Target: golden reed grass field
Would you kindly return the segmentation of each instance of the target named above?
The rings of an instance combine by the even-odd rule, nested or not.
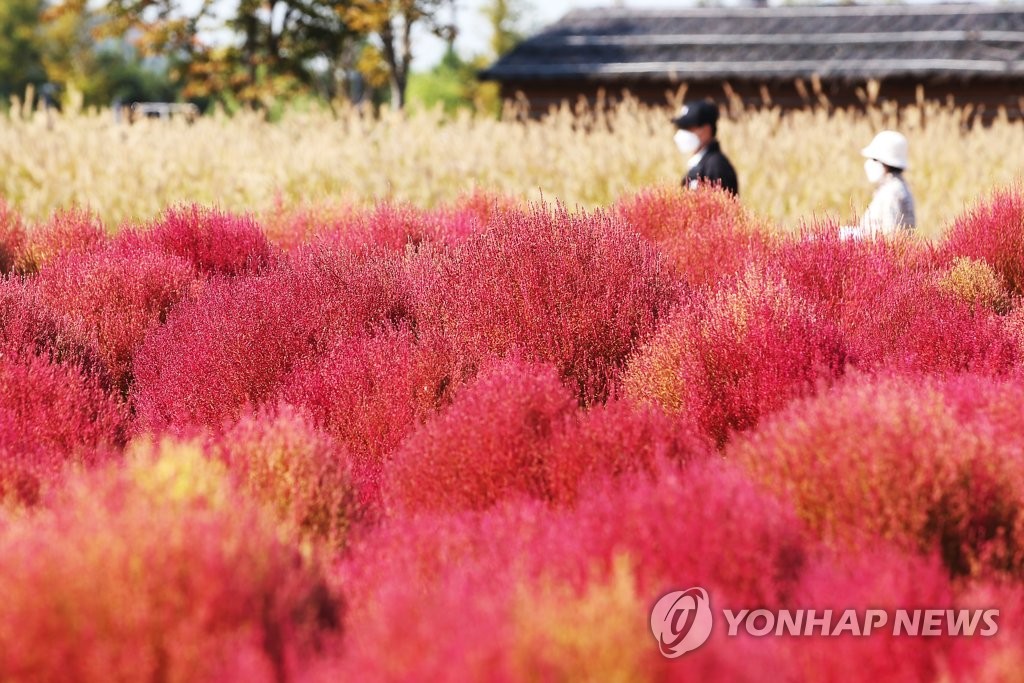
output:
[[[0,119],[0,195],[30,219],[41,219],[59,206],[90,206],[111,228],[126,220],[150,218],[167,206],[184,200],[261,213],[278,206],[361,203],[386,198],[429,207],[478,188],[522,199],[559,199],[571,207],[604,205],[641,187],[677,183],[685,164],[672,143],[668,108],[650,108],[628,101],[604,113],[566,107],[538,121],[510,115],[501,120],[465,114],[452,118],[437,112],[363,114],[356,110],[293,112],[277,123],[267,123],[258,115],[206,116],[194,123],[146,121],[130,125],[116,123],[109,110],[52,116],[15,107]],[[972,112],[949,105],[926,103],[901,110],[879,107],[863,112],[817,108],[784,114],[777,110],[744,111],[734,106],[718,134],[740,173],[742,203],[755,214],[788,228],[826,214],[847,222],[868,204],[871,189],[864,180],[859,151],[880,128],[898,128],[910,138],[912,167],[907,176],[917,202],[920,233],[934,238],[964,207],[995,188],[1021,176],[1021,157],[1013,151],[1024,149],[1024,125],[1000,116],[988,127],[965,125]]]

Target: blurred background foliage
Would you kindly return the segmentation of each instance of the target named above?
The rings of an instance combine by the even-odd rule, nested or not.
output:
[[[27,89],[45,105],[61,108],[70,102],[102,107],[138,101],[190,101],[205,109],[218,104],[230,112],[243,108],[262,110],[273,119],[285,106],[302,102],[391,104],[402,109],[408,101],[416,106],[441,106],[447,113],[466,107],[497,113],[498,97],[496,85],[476,82],[475,72],[519,41],[524,0],[492,0],[482,10],[493,31],[490,53],[466,57],[456,53],[452,0],[240,0],[233,8],[212,0],[185,3],[181,0],[5,0],[0,6],[0,106],[7,107],[13,95],[23,100]],[[413,72],[414,31],[427,32],[448,42],[448,52],[441,62],[427,71]]]

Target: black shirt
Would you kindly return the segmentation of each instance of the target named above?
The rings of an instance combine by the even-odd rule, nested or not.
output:
[[[719,185],[734,195],[738,195],[738,179],[734,168],[728,159],[722,152],[717,140],[712,140],[709,144],[704,155],[696,166],[689,170],[682,182],[683,187],[694,187],[699,183],[709,183],[715,185]]]

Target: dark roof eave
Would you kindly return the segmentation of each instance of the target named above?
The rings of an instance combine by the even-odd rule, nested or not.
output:
[[[750,80],[812,78],[816,76],[825,79],[858,79],[904,77],[959,77],[963,78],[1024,79],[1024,61],[1012,64],[992,62],[946,63],[952,60],[938,60],[933,64],[913,64],[903,60],[889,65],[873,64],[858,65],[844,64],[831,66],[809,65],[802,68],[788,68],[781,65],[763,64],[754,65],[750,64],[737,65],[706,63],[652,65],[654,64],[548,65],[540,69],[535,66],[511,67],[506,65],[481,71],[480,78],[501,82],[512,81],[518,82],[581,79],[592,81],[612,82],[624,80],[695,81],[734,79]]]

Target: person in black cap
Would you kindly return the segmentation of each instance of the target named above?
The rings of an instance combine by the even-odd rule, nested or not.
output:
[[[688,158],[688,171],[682,182],[684,187],[694,188],[703,182],[720,186],[734,195],[738,195],[738,179],[734,168],[728,159],[722,152],[716,138],[719,113],[717,105],[710,101],[696,101],[684,104],[679,115],[672,120],[678,129],[674,138],[676,144],[682,154]]]

